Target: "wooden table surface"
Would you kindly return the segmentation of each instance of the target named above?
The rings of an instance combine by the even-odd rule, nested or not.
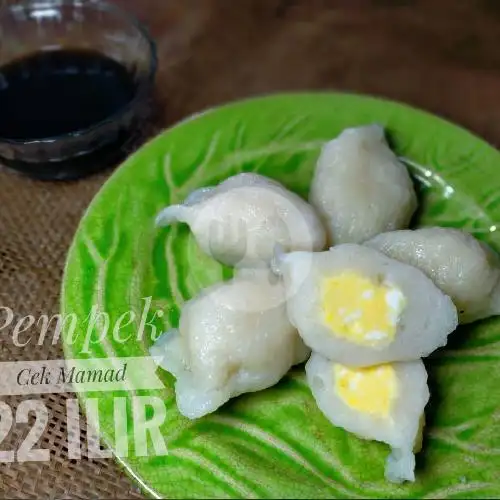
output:
[[[157,0],[121,0],[149,25],[158,43],[160,55],[159,89],[165,114],[165,123],[170,123],[190,113],[215,104],[252,95],[284,90],[329,89],[371,94],[403,101],[423,108],[466,126],[492,142],[500,142],[500,2],[496,0],[373,0],[369,1],[347,0],[190,0],[165,2],[166,7],[160,7]]]
[[[156,88],[158,118],[152,133],[204,108],[248,96],[287,90],[327,89],[370,94],[403,101],[450,119],[470,129],[495,145],[500,145],[500,0],[416,0],[176,0],[118,0],[148,25],[158,45],[160,64]],[[0,262],[0,305],[16,306],[16,311],[57,313],[58,294],[65,253],[82,212],[109,174],[105,173],[72,184],[37,183],[0,170],[0,255],[12,268]],[[82,498],[141,496],[112,460],[92,460],[70,461],[64,447],[52,450],[53,458],[50,463],[0,464],[0,497],[21,498],[33,497]],[[60,395],[46,397],[46,403],[51,409],[51,423],[43,441],[50,447],[65,434]],[[3,359],[19,359],[27,353],[0,349]],[[48,216],[56,232],[49,238],[41,229]],[[29,302],[19,286],[27,277],[31,294]],[[60,345],[44,352],[45,358],[61,356]],[[24,241],[20,228],[32,228]],[[6,198],[7,187],[17,194],[15,198]],[[44,246],[45,250],[40,258],[35,250]]]

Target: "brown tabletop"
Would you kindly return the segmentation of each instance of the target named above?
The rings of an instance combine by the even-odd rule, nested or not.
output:
[[[145,135],[150,135],[192,113],[227,101],[275,91],[314,89],[345,90],[382,96],[407,102],[448,118],[470,129],[495,145],[500,143],[500,1],[413,0],[330,0],[119,0],[149,26],[158,43],[160,66],[157,82],[157,118]],[[16,315],[56,314],[58,307],[60,283],[66,252],[83,211],[109,174],[105,173],[73,183],[46,183],[33,181],[0,169],[0,305],[13,309]],[[49,423],[42,438],[42,447],[51,450],[51,461],[0,464],[0,497],[17,498],[40,497],[69,498],[140,497],[138,490],[112,460],[69,460],[66,444],[65,394],[41,396],[50,410]],[[0,338],[0,361],[62,358],[62,348],[48,339],[37,349],[17,349]],[[17,425],[1,445],[0,449],[15,449],[27,433],[27,426]],[[15,409],[21,398],[11,397],[5,400]]]

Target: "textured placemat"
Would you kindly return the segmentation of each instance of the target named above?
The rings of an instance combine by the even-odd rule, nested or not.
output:
[[[58,313],[59,289],[66,252],[82,212],[104,180],[104,174],[73,184],[40,183],[28,180],[17,175],[0,171],[0,305],[11,308],[18,318],[30,314],[37,318],[44,314],[52,315]],[[68,460],[65,399],[75,395],[59,394],[39,395],[50,411],[49,422],[38,446],[50,450],[50,462],[14,463],[0,464],[0,496],[14,498],[42,497],[73,498],[98,498],[124,496],[140,498],[136,489],[111,460]],[[1,361],[22,360],[59,359],[63,357],[60,344],[53,345],[50,334],[40,346],[32,341],[27,348],[16,348],[10,338],[11,331],[3,330],[0,345],[0,357]],[[2,450],[17,450],[28,431],[28,425],[15,424],[1,446]],[[1,398],[15,411],[19,403],[28,397],[12,396]],[[34,327],[25,334],[33,333],[36,340],[40,329]],[[82,431],[82,441],[87,433],[84,425]]]
[[[158,117],[147,130],[141,131],[145,137],[193,112],[230,100],[271,91],[332,88],[376,94],[406,101],[450,118],[474,130],[491,142],[500,144],[500,51],[500,4],[495,1],[394,1],[234,0],[120,0],[122,4],[134,11],[149,25],[158,43],[160,60],[155,109]],[[29,314],[36,318],[43,314],[52,315],[58,312],[60,282],[67,250],[82,213],[109,173],[72,183],[45,183],[33,181],[0,169],[0,305],[14,309],[17,318]],[[75,395],[52,394],[41,396],[50,412],[49,423],[41,439],[41,447],[51,450],[50,462],[0,464],[0,498],[141,498],[139,491],[113,461],[83,458],[77,461],[68,459],[65,400]],[[53,345],[50,333],[40,347],[16,348],[7,340],[12,331],[5,329],[0,332],[0,361],[54,359],[63,357],[60,343]],[[28,425],[17,425],[0,446],[4,450],[17,449],[28,430]],[[23,397],[8,397],[3,399],[15,409]],[[32,330],[35,337],[39,331],[35,325]]]

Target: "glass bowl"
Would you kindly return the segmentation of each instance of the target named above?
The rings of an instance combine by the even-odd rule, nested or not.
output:
[[[98,51],[123,65],[133,80],[135,94],[124,105],[105,118],[87,127],[59,135],[40,138],[16,138],[0,136],[0,163],[36,178],[45,179],[72,179],[84,176],[115,164],[126,155],[126,147],[148,113],[148,105],[157,68],[156,46],[144,27],[135,17],[112,4],[101,0],[26,0],[0,9],[0,80],[2,76],[2,66],[32,53],[45,50],[69,49]]]

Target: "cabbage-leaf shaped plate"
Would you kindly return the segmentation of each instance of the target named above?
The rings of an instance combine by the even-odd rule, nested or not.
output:
[[[321,145],[348,127],[376,122],[383,125],[393,148],[408,164],[419,191],[420,207],[413,226],[436,225],[465,228],[500,251],[500,153],[470,133],[439,118],[397,103],[349,94],[309,93],[273,95],[234,103],[196,115],[161,134],[129,158],[105,184],[82,219],[68,256],[62,292],[62,313],[77,315],[81,331],[94,306],[110,315],[111,327],[128,310],[140,315],[147,300],[151,300],[148,320],[160,331],[177,326],[181,305],[205,286],[231,276],[231,271],[201,253],[186,225],[155,229],[154,217],[162,207],[182,201],[193,189],[213,184],[239,172],[254,171],[276,179],[305,198]],[[490,319],[457,329],[448,346],[424,361],[429,372],[431,393],[423,452],[417,457],[417,482],[392,486],[383,477],[384,462],[389,450],[384,444],[364,441],[330,425],[316,407],[306,384],[302,365],[292,370],[278,385],[263,392],[241,396],[207,417],[192,422],[177,413],[171,375],[159,370],[164,389],[99,393],[100,433],[105,443],[114,450],[114,396],[131,398],[139,394],[159,397],[165,401],[166,419],[160,429],[168,448],[168,455],[116,457],[130,475],[153,497],[180,498],[343,498],[354,497],[389,498],[414,497],[445,498],[500,497],[500,319]],[[121,338],[131,337],[125,344],[114,341],[111,335],[91,345],[90,354],[82,354],[83,336],[69,343],[67,327],[63,335],[66,358],[146,356],[151,335],[137,339],[137,322],[120,329]],[[127,408],[131,434],[133,426],[129,403]],[[96,394],[80,394],[81,402]]]

